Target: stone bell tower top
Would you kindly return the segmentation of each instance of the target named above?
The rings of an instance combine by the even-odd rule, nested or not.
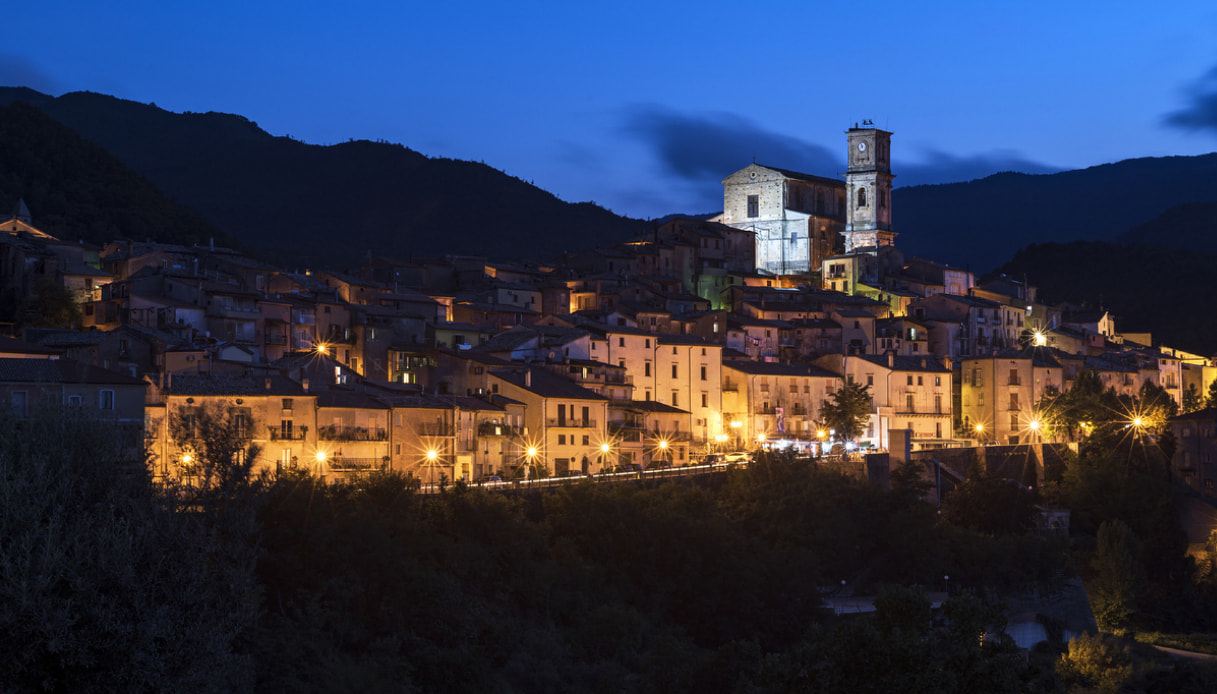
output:
[[[856,124],[847,131],[847,162],[846,185],[848,198],[847,207],[847,225],[844,234],[847,253],[860,249],[894,245],[895,232],[891,231],[891,196],[893,176],[890,163],[890,140],[892,133],[874,127],[872,121],[863,121],[861,126]]]

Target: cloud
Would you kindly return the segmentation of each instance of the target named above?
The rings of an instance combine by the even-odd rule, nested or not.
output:
[[[625,113],[622,129],[628,136],[648,146],[668,173],[688,181],[716,183],[754,160],[772,166],[809,172],[827,172],[832,175],[842,168],[840,162],[827,148],[784,135],[767,131],[748,119],[729,113],[683,114],[656,104],[630,106]]]
[[[1165,124],[1181,129],[1195,131],[1208,131],[1217,135],[1217,66],[1211,69],[1199,80],[1186,90],[1188,102],[1184,108],[1168,114],[1164,117]]]
[[[1015,150],[998,150],[988,153],[963,157],[932,149],[921,149],[917,161],[902,161],[894,156],[893,171],[897,176],[895,182],[898,187],[927,184],[963,182],[979,179],[996,173],[1011,171],[1032,174],[1044,174],[1057,172],[1061,169],[1027,159]]]
[[[0,85],[11,86],[24,86],[46,94],[56,95],[61,91],[58,82],[36,65],[22,56],[0,53]]]
[[[627,108],[622,128],[627,135],[649,148],[666,172],[685,182],[711,186],[710,190],[722,193],[716,184],[729,174],[742,168],[752,161],[776,167],[828,177],[844,176],[844,139],[836,147],[830,148],[764,129],[748,119],[731,113],[685,114],[652,103]],[[1001,150],[969,156],[958,156],[934,149],[922,149],[902,157],[897,153],[892,164],[898,186],[969,181],[1000,172],[1051,173],[1061,169],[1027,159],[1015,150]]]

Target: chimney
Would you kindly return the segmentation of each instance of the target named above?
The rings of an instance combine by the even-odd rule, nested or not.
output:
[[[894,368],[894,352],[888,351],[887,355],[888,357],[888,368]]]
[[[531,370],[526,368],[525,375],[525,388],[531,388]]]
[[[309,393],[309,379],[305,377],[302,381],[302,387],[305,393]]]
[[[921,368],[923,369],[927,368],[927,361],[924,357],[920,361]]]
[[[271,379],[270,377],[266,377],[264,381],[265,389],[269,391],[271,388]]]

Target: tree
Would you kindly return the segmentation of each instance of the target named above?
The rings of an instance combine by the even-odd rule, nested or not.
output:
[[[1099,528],[1096,551],[1090,563],[1097,573],[1090,587],[1091,602],[1098,625],[1101,629],[1109,631],[1123,625],[1133,610],[1141,579],[1140,560],[1141,544],[1131,529],[1121,521],[1117,519],[1104,522]]]
[[[23,327],[74,328],[79,326],[81,321],[80,307],[72,293],[61,284],[44,276],[35,281],[32,294],[25,299],[16,309],[16,322]]]
[[[1205,406],[1211,408],[1217,407],[1217,380],[1214,380],[1210,385],[1207,390],[1205,402]]]
[[[1197,411],[1204,408],[1205,404],[1205,400],[1194,383],[1189,385],[1183,395],[1183,401],[1181,413],[1185,414]]]
[[[1083,691],[1109,693],[1118,692],[1133,673],[1133,661],[1130,647],[1120,638],[1105,634],[1083,634],[1069,641],[1067,653],[1062,654],[1057,664],[1057,669],[1068,691]]]
[[[257,545],[231,533],[232,524],[217,526],[213,515],[181,508],[161,495],[148,476],[144,461],[131,455],[113,424],[90,418],[79,408],[43,410],[20,422],[0,411],[0,542],[0,651],[0,689],[7,691],[251,691],[253,684],[253,665],[241,646],[256,621],[258,602],[253,568]]]
[[[836,431],[837,436],[846,441],[855,440],[861,435],[866,418],[871,414],[872,402],[868,386],[851,381],[839,388],[826,400],[821,402],[821,419],[825,426]]]

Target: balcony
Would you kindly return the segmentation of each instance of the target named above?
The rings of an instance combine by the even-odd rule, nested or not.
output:
[[[550,418],[546,420],[547,426],[554,427],[579,428],[596,428],[597,424],[596,420],[588,419],[576,419],[568,418],[564,419],[554,418]]]
[[[288,340],[287,336],[284,334],[266,333],[264,340],[266,345],[286,345]]]
[[[387,458],[364,458],[342,457],[333,457],[328,460],[329,468],[336,472],[366,472],[384,469],[387,464]]]
[[[523,428],[506,424],[491,422],[483,422],[478,425],[478,436],[493,436],[508,437],[521,435],[523,432]]]
[[[283,429],[278,427],[268,426],[270,441],[301,441],[306,438],[308,427],[306,426],[290,429]]]
[[[319,440],[339,442],[380,441],[388,441],[387,430],[379,427],[373,428],[331,425],[333,426],[320,426],[317,431]]]
[[[1021,385],[1021,378],[1017,376],[1011,376],[1008,381],[1008,386],[1016,387]]]

